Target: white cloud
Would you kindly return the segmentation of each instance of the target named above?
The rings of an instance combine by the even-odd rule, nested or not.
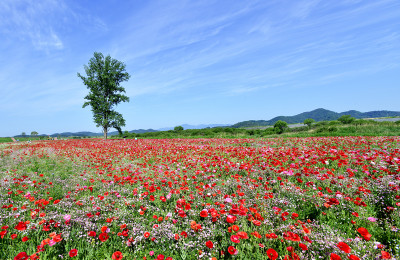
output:
[[[107,25],[99,17],[88,14],[89,10],[80,9],[69,2],[65,2],[62,0],[43,0],[39,1],[19,0],[4,0],[0,2],[0,34],[2,38],[7,39],[11,42],[29,42],[35,49],[48,52],[54,50],[60,50],[64,48],[65,44],[63,38],[66,32],[70,32],[76,28],[82,29],[89,32],[96,31],[108,31]]]

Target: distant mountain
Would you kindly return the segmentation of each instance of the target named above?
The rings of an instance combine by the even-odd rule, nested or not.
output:
[[[312,111],[300,113],[300,114],[292,116],[279,116],[269,120],[252,120],[240,122],[231,126],[237,128],[245,127],[266,126],[273,125],[279,120],[285,121],[289,124],[302,123],[305,119],[310,118],[314,119],[316,121],[326,121],[335,120],[344,115],[350,115],[358,119],[367,118],[385,117],[400,116],[400,112],[382,110],[384,111],[372,111],[363,113],[355,110],[346,111],[341,113],[339,113],[321,108]]]
[[[158,132],[158,130],[150,129],[144,130],[146,129],[136,129],[138,130],[133,130],[128,132],[133,133],[139,134],[149,132]],[[115,132],[115,134],[118,134],[118,132]]]
[[[56,133],[49,135],[52,137],[58,137],[58,136],[62,137],[77,136],[81,137],[90,136],[101,136],[104,134],[100,133],[96,133],[85,131],[81,131],[83,132],[70,132]]]
[[[231,126],[228,124],[204,124],[196,125],[182,124],[179,126],[182,126],[185,130],[188,129],[200,129],[209,128],[218,127]],[[167,127],[163,128],[157,129],[159,131],[165,131],[172,130],[175,128],[173,127]]]
[[[49,135],[45,134],[41,134],[37,136],[48,137],[46,136],[55,137],[64,137],[77,136],[81,137],[92,136],[101,136],[104,134],[100,133],[96,133],[84,131],[85,132],[70,132],[56,133]],[[26,136],[20,135],[16,135],[13,137],[33,137],[30,135],[24,135]]]
[[[75,136],[82,137],[86,137],[103,136],[103,133],[97,133],[85,131],[81,132],[69,132],[55,133],[50,135],[42,134],[41,134],[37,136],[41,136],[60,137],[68,137]],[[153,132],[157,132],[157,130],[150,129],[144,130],[146,129],[140,129],[136,130],[128,131],[131,133],[140,133]],[[109,136],[116,135],[118,135],[118,131],[114,131],[108,133]],[[19,135],[13,136],[17,138],[24,137],[32,137],[29,135],[24,135],[26,136]]]
[[[69,137],[73,136],[86,137],[90,137],[103,136],[103,133],[98,133],[86,131],[81,131],[83,132],[69,132],[55,133],[50,135],[44,134],[37,135],[40,136],[61,137]],[[180,125],[185,129],[200,129],[210,127],[210,128],[214,127],[229,126],[231,125],[225,124],[208,124],[194,125],[182,124],[184,125]],[[148,132],[152,132],[165,131],[172,130],[175,128],[173,127],[165,127],[167,128],[156,129],[158,130],[150,129],[139,129],[128,131],[130,133],[135,133],[139,134]],[[119,135],[117,131],[114,131],[107,134],[110,136],[115,135]],[[16,138],[25,137],[32,137],[29,135],[24,135],[26,136],[18,135],[13,136]]]

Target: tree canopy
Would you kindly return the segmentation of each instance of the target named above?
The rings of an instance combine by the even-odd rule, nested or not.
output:
[[[288,126],[287,122],[279,120],[274,124],[274,129],[276,133],[281,134],[288,128]]]
[[[121,93],[125,93],[125,89],[121,86],[120,87],[121,82],[127,81],[131,76],[125,71],[126,65],[119,61],[110,57],[110,55],[104,57],[103,53],[95,52],[93,57],[89,60],[88,65],[84,65],[84,67],[87,77],[85,77],[78,73],[78,77],[82,79],[84,84],[89,90],[89,94],[84,98],[87,100],[83,105],[83,109],[90,104],[93,114],[93,118],[97,127],[103,127],[104,138],[107,139],[108,129],[113,128],[117,129],[119,133],[122,133],[121,127],[125,126],[125,121],[121,114],[115,111],[114,107],[121,102],[129,102],[129,98]]]
[[[338,121],[342,123],[343,124],[349,124],[355,121],[355,118],[353,117],[350,116],[352,115],[345,115],[341,116],[339,119],[338,117]]]
[[[176,132],[182,131],[185,129],[181,126],[177,126],[175,127],[174,128],[175,133]]]
[[[315,120],[311,118],[308,118],[304,120],[303,123],[309,127],[310,128],[315,121]]]

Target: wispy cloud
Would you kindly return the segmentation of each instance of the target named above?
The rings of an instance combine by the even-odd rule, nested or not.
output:
[[[29,41],[35,49],[44,51],[59,50],[63,49],[65,46],[63,38],[64,33],[80,25],[79,29],[92,30],[107,30],[106,24],[97,17],[84,12],[88,10],[75,10],[74,6],[62,0],[45,0],[41,1],[19,0],[5,0],[0,2],[0,34],[2,38],[11,42],[17,41],[22,42]]]
[[[302,1],[296,1],[293,5],[291,9],[291,13],[292,17],[294,17],[304,19],[308,17],[311,13],[317,6],[320,1],[321,0],[304,0]]]
[[[63,49],[63,44],[54,28],[54,21],[56,16],[63,12],[65,6],[56,1],[48,0],[38,2],[36,1],[12,1],[6,0],[0,2],[0,33],[7,39],[16,38],[21,41],[27,40],[29,39],[34,47],[41,50],[53,49]]]
[[[361,31],[367,26],[378,25],[383,21],[400,16],[400,11],[380,12],[371,19],[366,18],[373,10],[387,10],[389,6],[394,7],[396,1],[388,1],[380,3],[373,1],[367,3],[349,2],[330,3],[317,1],[303,1],[292,4],[286,1],[282,4],[274,3],[260,6],[260,2],[255,2],[243,8],[239,5],[227,8],[226,15],[223,10],[214,20],[213,12],[205,11],[205,6],[191,6],[179,5],[162,8],[150,4],[147,9],[141,11],[141,16],[154,17],[156,19],[138,19],[143,23],[137,23],[128,29],[127,35],[133,35],[135,39],[127,37],[134,43],[119,51],[129,53],[129,63],[138,64],[137,69],[138,84],[147,77],[156,74],[160,82],[155,83],[144,91],[137,91],[135,95],[173,91],[192,88],[209,83],[223,88],[237,85],[233,83],[243,80],[248,84],[240,84],[238,88],[232,87],[232,93],[254,92],[264,89],[261,85],[278,87],[280,82],[293,82],[299,77],[305,77],[312,81],[311,75],[317,73],[322,78],[329,75],[324,75],[324,68],[338,68],[346,64],[349,71],[354,63],[371,60],[378,53],[385,55],[383,47],[392,54],[398,44],[396,33],[392,29],[379,33],[365,34]],[[373,70],[373,66],[363,62],[363,70]],[[381,44],[371,38],[379,36]],[[345,77],[352,72],[336,74]],[[159,9],[165,11],[164,15],[158,13]],[[139,17],[132,16],[133,21]],[[359,66],[353,72],[359,71]],[[281,10],[276,13],[270,11]],[[197,16],[200,12],[204,16]]]

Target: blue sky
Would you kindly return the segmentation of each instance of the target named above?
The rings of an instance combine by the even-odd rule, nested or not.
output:
[[[124,62],[132,79],[122,84],[131,100],[116,107],[126,120],[125,130],[156,128],[189,124],[235,123],[246,120],[267,120],[279,115],[293,115],[318,108],[324,108],[338,112],[354,109],[363,112],[375,110],[400,110],[400,2],[396,0],[363,1],[355,0],[320,1],[316,0],[203,1],[115,1],[1,0],[0,5],[0,119],[1,123],[0,136],[9,136],[36,131],[43,135],[61,132],[89,131],[102,132],[93,122],[90,108],[81,108],[88,90],[77,76],[77,72],[84,73],[83,67],[96,51]]]

